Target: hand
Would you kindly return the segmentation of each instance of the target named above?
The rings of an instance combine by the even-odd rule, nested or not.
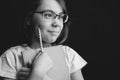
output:
[[[40,75],[43,75],[47,73],[53,66],[53,63],[49,56],[48,56],[46,52],[41,53],[43,54],[39,53],[41,54],[38,58],[37,56],[37,60],[36,57],[33,63],[33,71],[36,71],[34,72]]]
[[[17,80],[28,80],[28,79],[30,75],[30,69],[31,68],[23,67],[18,71],[17,76]]]

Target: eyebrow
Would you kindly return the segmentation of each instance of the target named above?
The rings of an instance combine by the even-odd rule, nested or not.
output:
[[[48,9],[44,10],[38,11],[36,12],[42,12],[40,11],[45,12],[47,12],[45,11],[51,12],[56,14],[58,13],[56,13],[52,10]],[[59,14],[63,13],[64,12],[60,12]]]

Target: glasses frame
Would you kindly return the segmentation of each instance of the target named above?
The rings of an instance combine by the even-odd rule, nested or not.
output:
[[[50,12],[54,14],[55,16],[53,18],[54,20],[57,16],[59,19],[61,15],[59,14],[54,13],[56,12],[49,10],[45,10],[47,11],[36,11],[33,13],[37,13],[42,14],[43,18],[45,16],[43,16],[45,12]],[[69,17],[68,14],[65,13],[61,13],[67,16],[66,17],[65,22],[63,19],[63,23],[66,23],[67,22]]]

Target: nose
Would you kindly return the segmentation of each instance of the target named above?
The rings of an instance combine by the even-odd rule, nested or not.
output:
[[[58,27],[59,25],[55,22],[53,22],[52,25],[52,27]]]
[[[56,17],[52,23],[52,27],[59,27],[60,26],[60,22]]]

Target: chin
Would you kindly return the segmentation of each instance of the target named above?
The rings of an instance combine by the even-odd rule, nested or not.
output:
[[[51,40],[48,42],[53,43],[57,40]]]
[[[45,42],[51,43],[54,43],[56,41],[56,37],[55,39],[53,38],[54,39],[50,39]]]

